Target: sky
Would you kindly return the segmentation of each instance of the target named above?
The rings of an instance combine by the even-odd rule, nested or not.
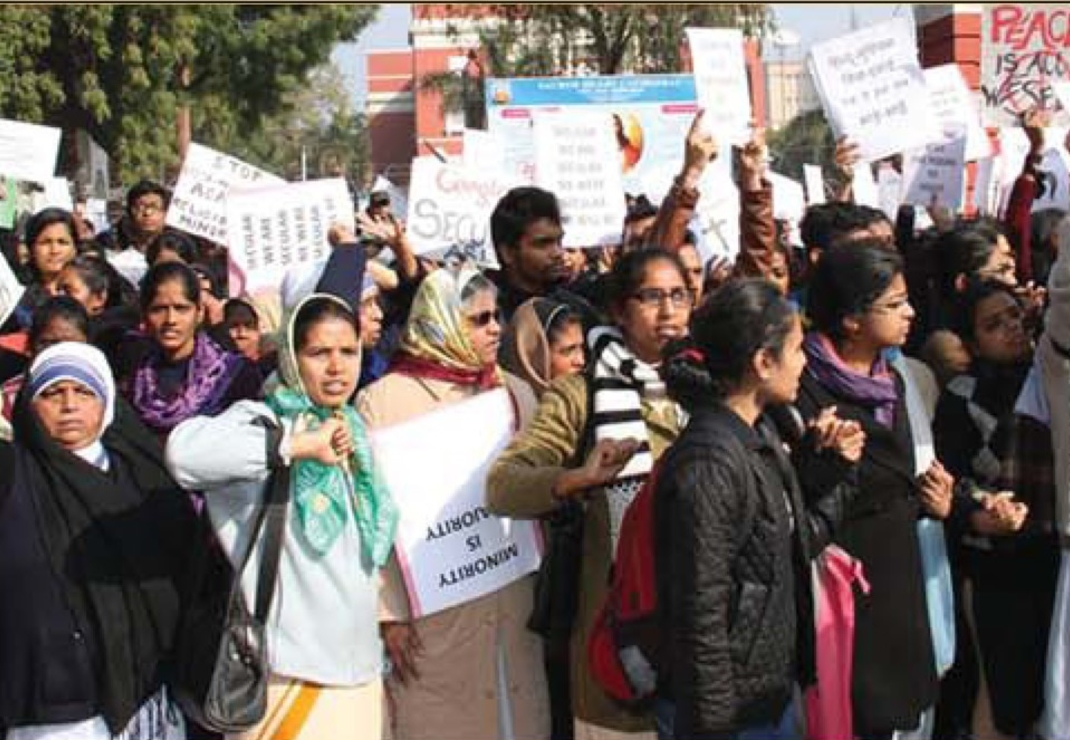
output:
[[[852,24],[852,7],[857,28],[887,20],[898,15],[911,17],[911,4],[791,3],[777,3],[772,5],[779,27],[798,34],[800,43],[783,49],[783,60],[802,59],[811,44],[849,32]],[[350,86],[354,103],[358,109],[363,108],[365,64],[365,53],[370,50],[404,47],[408,46],[408,29],[411,17],[410,5],[406,4],[381,5],[377,19],[361,35],[357,42],[338,45],[331,57],[342,71]],[[772,59],[780,59],[780,53],[775,51],[768,55]]]

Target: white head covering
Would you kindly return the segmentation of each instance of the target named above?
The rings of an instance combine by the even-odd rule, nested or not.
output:
[[[99,439],[114,420],[116,392],[112,371],[103,353],[92,345],[75,342],[62,342],[49,347],[36,356],[27,375],[27,388],[31,398],[35,398],[49,387],[61,381],[74,381],[88,388],[102,401],[104,408],[102,424],[96,439],[88,446],[73,453],[100,467],[106,467],[106,455]]]

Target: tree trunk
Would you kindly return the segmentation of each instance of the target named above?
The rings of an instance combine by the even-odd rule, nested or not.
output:
[[[176,127],[178,150],[180,161],[184,162],[192,136],[192,125],[191,110],[187,102],[178,106],[176,116]],[[186,91],[190,85],[191,75],[191,70],[188,63],[182,63],[178,75],[179,84],[182,90]]]

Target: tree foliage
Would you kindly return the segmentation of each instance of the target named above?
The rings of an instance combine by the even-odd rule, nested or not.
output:
[[[835,142],[834,135],[822,109],[817,109],[799,114],[779,130],[769,133],[767,140],[773,160],[773,167],[777,172],[798,180],[803,180],[803,164],[819,164],[826,173],[838,171],[834,164]]]
[[[62,127],[66,134],[83,128],[109,152],[122,180],[159,175],[177,160],[176,114],[185,105],[192,111],[193,138],[211,145],[227,130],[256,131],[263,118],[282,109],[287,93],[303,83],[307,71],[326,62],[335,42],[353,39],[374,17],[376,5],[245,5],[223,4],[175,5],[7,5],[0,8],[0,27],[6,42],[0,46],[0,116]]]

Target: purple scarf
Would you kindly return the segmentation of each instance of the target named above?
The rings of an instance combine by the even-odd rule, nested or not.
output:
[[[817,381],[834,395],[871,410],[878,423],[890,428],[894,422],[898,393],[894,377],[883,355],[879,356],[868,375],[863,375],[847,367],[838,354],[831,340],[823,334],[812,332],[805,339],[804,348],[808,361],[807,369]]]
[[[131,400],[144,423],[158,433],[167,433],[184,420],[200,415],[214,415],[222,411],[231,383],[243,367],[243,356],[225,350],[203,333],[196,334],[194,351],[189,360],[186,382],[180,392],[171,397],[164,397],[159,388],[157,375],[159,364],[164,360],[158,347],[141,363],[135,373]]]

